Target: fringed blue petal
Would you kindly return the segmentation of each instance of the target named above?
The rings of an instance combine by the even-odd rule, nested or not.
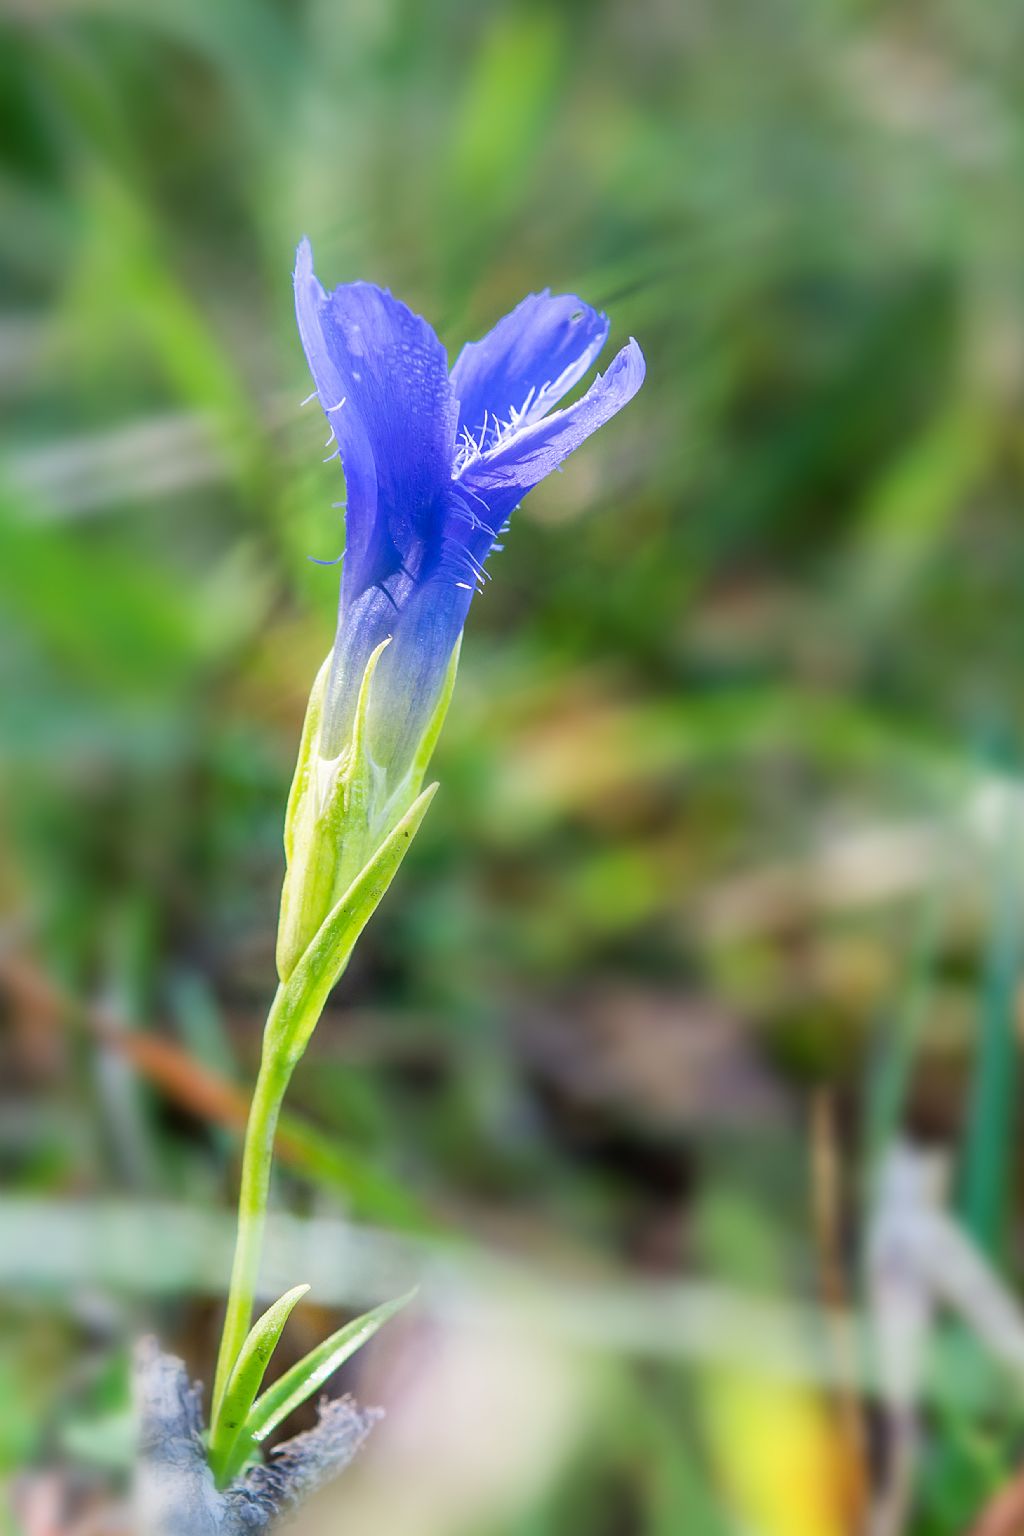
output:
[[[345,577],[346,593],[354,593],[420,556],[417,546],[433,538],[452,459],[456,414],[447,377],[447,354],[429,325],[386,291],[364,282],[343,285],[326,294],[314,276],[310,246],[305,240],[299,248],[295,278],[299,327],[320,400],[338,444],[348,486]]]
[[[466,464],[453,484],[464,505],[473,511],[477,525],[464,540],[475,560],[483,562],[495,536],[524,496],[566,459],[581,444],[628,403],[639,390],[645,375],[645,361],[639,346],[632,338],[579,401],[521,430],[507,435],[497,447]],[[448,530],[455,535],[465,524],[464,517],[449,514]]]
[[[296,305],[300,333],[323,409],[336,437],[347,485],[346,536],[338,636],[328,687],[323,744],[327,751],[341,750],[349,732],[365,662],[378,643],[392,632],[411,585],[432,570],[442,545],[454,444],[455,416],[445,352],[430,326],[387,292],[365,282],[343,285],[326,294],[314,275],[309,243],[299,246],[295,275]]]
[[[451,386],[459,405],[459,450],[464,455],[493,446],[500,433],[516,425],[528,425],[544,417],[589,370],[607,339],[608,319],[572,295],[553,296],[548,291],[528,296],[480,341],[465,345],[451,372]]]
[[[333,345],[325,320],[329,299],[313,271],[311,245],[304,239],[298,248],[294,278],[296,313],[301,339],[319,399],[338,445],[336,452],[342,459],[346,483],[346,547],[352,558],[345,563],[355,568],[366,563],[368,552],[375,540],[378,520],[378,490],[376,458],[367,427],[367,412],[354,396],[348,352]]]

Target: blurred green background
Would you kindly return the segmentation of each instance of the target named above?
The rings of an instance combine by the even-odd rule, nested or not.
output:
[[[559,4],[392,0],[21,0],[3,7],[0,59],[0,740],[2,747],[0,1450],[23,1532],[110,1531],[125,1461],[128,1344],[147,1325],[209,1377],[237,1173],[237,1122],[272,984],[283,809],[306,694],[334,626],[338,555],[342,477],[324,455],[290,303],[294,244],[308,233],[325,283],[364,277],[388,286],[432,320],[453,356],[532,289],[573,290],[611,314],[613,345],[639,338],[649,375],[637,401],[526,502],[471,614],[456,700],[435,762],[442,792],[299,1070],[279,1187],[285,1284],[317,1276],[321,1301],[293,1324],[295,1355],[342,1312],[386,1295],[398,1269],[433,1266],[423,1305],[351,1366],[343,1384],[390,1407],[395,1427],[340,1494],[349,1524],[400,1536],[825,1535],[858,1529],[871,1502],[879,1532],[954,1536],[1016,1475],[1022,1415],[1016,1058],[1019,1011],[1024,392],[1024,10],[953,0],[649,0]],[[890,1315],[876,1176],[924,1144],[947,1160],[944,1231],[977,1265],[957,1290],[939,1238],[916,1254],[893,1314],[901,1348],[935,1281],[957,1304],[898,1383],[877,1380]],[[777,1371],[739,1340],[730,1308],[751,1295],[783,1308],[794,1336]],[[329,1248],[343,1218],[410,1246]]]

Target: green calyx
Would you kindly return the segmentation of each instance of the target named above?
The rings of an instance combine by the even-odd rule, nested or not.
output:
[[[351,741],[338,758],[326,759],[320,753],[321,730],[330,656],[324,661],[311,692],[286,814],[284,838],[287,866],[282,895],[277,947],[277,967],[282,983],[289,980],[329,913],[370,863],[418,798],[427,767],[448,709],[458,664],[459,646],[453,651],[445,685],[409,772],[397,789],[388,789],[387,765],[374,762],[366,741],[366,721],[374,674],[387,640],[372,653],[362,679]]]

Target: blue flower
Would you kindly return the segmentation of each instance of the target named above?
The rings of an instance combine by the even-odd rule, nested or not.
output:
[[[319,753],[328,759],[340,755],[348,743],[365,666],[379,643],[391,637],[373,677],[367,719],[368,748],[392,787],[406,774],[443,689],[449,664],[488,557],[512,512],[524,496],[635,395],[644,378],[644,358],[632,339],[581,399],[562,411],[553,408],[590,369],[608,336],[608,320],[574,296],[529,295],[481,341],[465,346],[449,374],[446,353],[431,326],[384,290],[360,281],[325,292],[314,274],[310,244],[302,241],[294,275],[298,326],[318,395],[335,439],[346,477],[346,536],[338,626],[326,694]]]

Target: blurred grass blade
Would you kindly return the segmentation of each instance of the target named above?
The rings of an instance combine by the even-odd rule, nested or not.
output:
[[[345,1361],[374,1336],[381,1326],[408,1304],[415,1294],[414,1288],[398,1298],[383,1304],[350,1322],[305,1356],[266,1390],[251,1409],[245,1427],[247,1437],[254,1445],[263,1442],[288,1415],[303,1404]]]
[[[238,1440],[243,1439],[242,1430],[260,1387],[265,1371],[289,1316],[295,1305],[311,1288],[307,1285],[299,1285],[288,1291],[260,1317],[249,1332],[233,1368],[223,1400],[211,1426],[209,1458],[214,1475],[220,1486],[231,1480]]]
[[[988,463],[992,445],[991,413],[973,401],[954,400],[913,440],[875,488],[864,511],[858,542],[849,557],[848,580],[862,611],[879,620],[894,612],[935,552],[949,536]]]
[[[914,1066],[936,989],[936,962],[942,936],[944,906],[938,882],[925,898],[912,954],[910,975],[893,1014],[887,1009],[879,1027],[879,1038],[870,1070],[865,1103],[865,1174],[867,1184],[897,1134],[903,1117]]]
[[[1011,1175],[1015,1153],[1014,1120],[1017,1045],[1015,1035],[1016,991],[1020,965],[1022,823],[1016,783],[1007,786],[1000,822],[994,830],[991,939],[986,958],[979,1028],[963,1162],[960,1210],[966,1225],[986,1254],[997,1256],[1009,1206]]]
[[[0,480],[0,603],[40,643],[40,649],[55,657],[75,680],[84,679],[105,691],[168,695],[199,664],[202,647],[193,598],[156,566],[135,560],[123,549],[99,547],[66,528],[24,522],[25,503],[15,488]]]
[[[562,76],[569,34],[564,22],[553,9],[531,8],[510,11],[497,18],[485,35],[468,71],[465,92],[455,112],[448,173],[444,180],[453,212],[473,207],[473,221],[458,216],[449,223],[447,234],[465,264],[486,245],[515,202],[535,163],[535,155],[556,102],[558,83]]]
[[[355,1147],[345,1145],[293,1113],[284,1113],[278,1122],[277,1152],[280,1156],[315,1182],[337,1191],[355,1217],[401,1230],[422,1233],[439,1232],[443,1224],[423,1200],[392,1173],[377,1165],[377,1161]]]
[[[8,956],[0,971],[0,981],[44,1003],[54,1017],[85,1028],[100,1041],[126,1056],[136,1071],[189,1114],[237,1134],[243,1128],[249,1100],[230,1076],[218,1073],[171,1040],[133,1028],[122,1028],[119,1020],[104,1009],[76,1010],[73,999],[25,960]],[[438,1230],[440,1224],[423,1202],[400,1181],[354,1147],[346,1146],[291,1111],[280,1116],[276,1151],[282,1159],[314,1181],[341,1194],[355,1217],[422,1233]]]

